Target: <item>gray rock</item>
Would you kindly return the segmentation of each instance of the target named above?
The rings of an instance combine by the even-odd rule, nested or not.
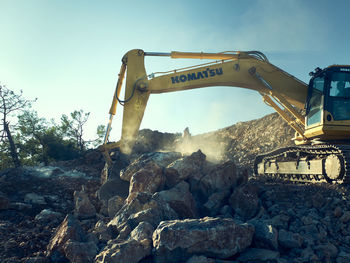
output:
[[[207,201],[203,206],[206,211],[206,214],[210,216],[214,216],[218,214],[220,211],[220,210],[226,201],[227,202],[226,198],[230,195],[230,191],[228,190],[222,190],[224,191],[217,192],[210,195]]]
[[[85,242],[80,242],[69,240],[65,243],[63,250],[64,248],[65,255],[67,259],[71,262],[78,263],[93,263],[98,250],[98,249],[95,243],[90,241],[90,242],[83,243]]]
[[[274,251],[265,249],[255,248],[249,248],[242,253],[241,253],[237,259],[240,262],[278,262],[280,254],[278,251]]]
[[[341,216],[339,220],[343,223],[348,223],[350,220],[350,211],[345,211],[343,215]]]
[[[25,195],[24,200],[25,203],[39,205],[45,205],[47,204],[44,197],[39,195],[35,193],[29,193]]]
[[[193,256],[186,261],[186,263],[215,263],[217,262],[213,259],[208,258],[202,255],[200,256],[195,255]]]
[[[124,169],[120,171],[120,178],[125,181],[130,181],[131,177],[137,172],[145,167],[148,163],[152,161],[160,167],[165,167],[167,166],[174,161],[180,158],[181,158],[181,154],[177,152],[151,152],[153,153],[149,153],[143,154]]]
[[[288,225],[290,220],[290,217],[288,215],[282,214],[281,214],[274,216],[270,221],[271,225],[277,228],[278,229],[283,229],[287,230],[288,229]]]
[[[133,239],[139,241],[146,239],[152,240],[152,235],[154,231],[154,227],[150,224],[147,222],[141,222],[130,234],[130,239]]]
[[[90,200],[87,193],[85,192],[84,188],[80,191],[74,191],[74,199],[75,207],[74,214],[80,219],[86,219],[91,218],[96,216],[96,212],[95,208],[90,201]]]
[[[231,161],[230,161],[214,166],[206,175],[201,178],[200,183],[200,187],[202,194],[208,197],[212,194],[216,192],[226,191],[226,190],[230,191],[230,189],[236,186],[240,180],[239,174],[236,171],[236,165]]]
[[[107,203],[109,199],[117,195],[121,196],[123,198],[127,198],[127,197],[129,193],[129,182],[124,181],[119,178],[120,177],[115,177],[103,183],[103,184],[97,192],[97,195],[100,200],[105,202]]]
[[[233,219],[225,219],[205,217],[201,219],[192,219],[165,221],[161,222],[153,234],[153,244],[155,251],[157,262],[178,262],[185,261],[189,258],[191,254],[196,254],[223,259],[231,257],[247,248],[251,244],[254,231],[254,226],[247,224],[237,224]]]
[[[301,235],[297,233],[290,232],[283,229],[282,228],[279,232],[278,237],[278,241],[281,246],[287,248],[299,248],[301,247],[303,243],[303,239]]]
[[[257,188],[255,186],[248,184],[246,184],[235,189],[233,193],[229,199],[229,202],[236,215],[240,216],[242,219],[247,220],[252,218],[256,215],[259,210],[259,200],[257,192]]]
[[[73,241],[82,242],[86,240],[86,236],[78,220],[72,215],[67,215],[61,224],[56,230],[54,235],[51,239],[47,247],[47,251],[46,252],[47,256],[52,258],[57,258],[59,253],[60,257],[65,257],[64,247],[68,240]]]
[[[6,195],[4,193],[0,192],[0,210],[5,210],[9,208],[10,206],[10,201]]]
[[[165,184],[166,177],[163,174],[163,170],[155,162],[151,161],[146,164],[146,166],[141,169],[133,174],[130,180],[129,195],[125,202],[129,203],[138,193],[142,192],[152,194],[156,192],[161,190]]]
[[[97,237],[99,241],[104,242],[106,242],[113,238],[113,234],[111,228],[107,227],[107,224],[101,220],[99,220],[95,225],[94,229],[92,231],[93,234]]]
[[[111,217],[113,218],[118,211],[123,207],[125,200],[125,199],[117,195],[108,200],[108,206],[107,208],[109,217]]]
[[[119,243],[110,242],[95,258],[95,263],[136,263],[146,257],[150,255],[152,250],[150,241],[146,239],[139,241],[132,239],[125,242]]]
[[[171,176],[167,177],[167,185],[175,185],[180,182],[187,179],[200,172],[201,169],[205,163],[206,159],[206,157],[199,149],[198,151],[193,153],[189,156],[179,159],[176,160],[167,166],[167,168],[171,168],[176,170],[178,173],[177,172],[178,177],[176,179],[174,176],[170,177]]]
[[[343,251],[341,251],[338,255],[336,259],[336,263],[346,263],[350,262],[350,253],[347,253]]]
[[[154,199],[151,195],[144,193],[138,193],[134,199],[128,204],[126,204],[120,209],[112,220],[108,224],[108,226],[114,226],[118,227],[122,225],[127,222],[133,226],[134,229],[139,223],[144,221],[150,223],[155,228],[161,221],[166,220],[177,219],[178,217],[177,213],[170,207],[168,203],[160,199]]]
[[[63,216],[64,215],[58,212],[53,211],[50,209],[45,209],[40,212],[40,213],[35,216],[35,220],[40,221],[54,221],[61,220]]]
[[[253,220],[248,222],[253,225],[254,225],[255,229],[254,238],[254,242],[258,248],[262,248],[278,250],[278,231],[270,224],[266,221],[258,220]]]
[[[171,189],[162,191],[157,193],[152,197],[155,199],[161,199],[168,203],[171,208],[177,213],[180,219],[189,218],[196,218],[198,214],[195,201],[189,189],[189,184],[183,181]]]

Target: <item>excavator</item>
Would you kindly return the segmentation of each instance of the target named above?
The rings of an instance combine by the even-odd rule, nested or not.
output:
[[[260,93],[264,102],[275,110],[295,131],[295,146],[277,149],[271,152],[256,156],[253,169],[256,176],[263,175],[270,177],[291,181],[317,183],[350,183],[350,65],[333,65],[323,69],[317,68],[310,74],[311,78],[308,85],[295,77],[272,64],[262,52],[256,51],[232,51],[216,53],[190,52],[180,52],[174,51],[169,53],[151,52],[146,52],[140,49],[132,49],[124,55],[110,111],[110,116],[102,148],[107,155],[111,149],[118,148],[124,153],[130,153],[134,145],[146,107],[149,96],[155,94],[215,86],[227,86],[244,88],[254,90]],[[147,56],[169,57],[175,59],[204,59],[207,63],[170,71],[147,74],[144,61]],[[115,143],[108,143],[113,117],[116,113],[116,108],[118,103],[124,106],[121,139]],[[124,77],[126,79],[124,100],[119,97],[123,85]]]

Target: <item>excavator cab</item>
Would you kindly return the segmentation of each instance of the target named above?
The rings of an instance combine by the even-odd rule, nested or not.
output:
[[[330,66],[323,70],[318,69],[311,75],[313,76],[310,81],[306,106],[306,127],[304,135],[308,138],[316,138],[322,141],[350,140],[350,66]]]

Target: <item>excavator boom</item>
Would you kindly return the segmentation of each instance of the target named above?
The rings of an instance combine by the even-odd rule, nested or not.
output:
[[[180,91],[199,88],[227,86],[244,88],[254,90],[260,93],[266,104],[274,108],[285,121],[296,131],[295,142],[298,146],[287,149],[280,149],[270,153],[257,156],[254,165],[255,174],[273,175],[290,180],[302,181],[331,182],[350,182],[350,169],[346,164],[350,162],[350,66],[344,65],[335,65],[322,70],[317,68],[308,85],[269,62],[265,55],[258,51],[213,53],[177,52],[164,53],[154,52],[145,52],[139,49],[128,51],[123,58],[117,85],[110,110],[110,119],[106,133],[103,148],[107,151],[118,146],[123,153],[130,153],[135,142],[150,94]],[[170,71],[147,74],[143,60],[148,56],[169,57],[175,59],[204,59],[211,62]],[[121,140],[116,143],[107,144],[112,120],[118,103],[124,105]],[[119,96],[125,78],[125,96],[122,101]],[[342,95],[338,94],[341,87]],[[310,145],[316,143],[322,146]]]
[[[124,104],[122,135],[121,140],[118,145],[125,152],[130,152],[138,132],[150,94],[180,91],[198,88],[211,87],[228,86],[245,88],[255,90],[262,94],[265,100],[269,105],[278,107],[274,101],[282,105],[282,108],[275,109],[281,113],[297,132],[303,133],[303,129],[304,117],[298,112],[304,108],[307,95],[307,85],[303,82],[277,67],[269,62],[264,54],[256,51],[246,52],[216,53],[202,53],[182,52],[160,53],[145,52],[142,50],[131,50],[124,56],[117,86],[110,111],[111,116],[115,114],[116,108],[118,101]],[[144,62],[145,56],[167,56],[172,58],[195,59],[210,59],[215,61],[209,63],[168,72],[148,75],[145,69]],[[125,97],[123,101],[119,99],[119,95],[126,69],[127,69],[126,80]],[[285,112],[290,112],[293,117],[289,117]],[[108,132],[106,132],[105,142],[107,142]]]

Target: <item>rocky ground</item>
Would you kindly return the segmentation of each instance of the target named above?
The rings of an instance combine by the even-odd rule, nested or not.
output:
[[[269,151],[278,146],[290,145],[291,132],[275,114],[257,120],[238,124],[216,132],[195,136],[184,144],[179,134],[166,134],[145,130],[141,133],[133,155],[127,157],[116,151],[112,154],[113,164],[105,168],[101,154],[97,151],[92,151],[79,160],[55,164],[51,167],[28,167],[5,170],[0,173],[0,262],[26,262],[30,263],[69,262],[157,262],[218,263],[243,262],[350,262],[350,203],[348,186],[319,184],[315,185],[289,183],[250,176],[249,166],[255,153],[262,151]],[[203,141],[212,146],[205,148]],[[209,151],[216,146],[218,152]]]

